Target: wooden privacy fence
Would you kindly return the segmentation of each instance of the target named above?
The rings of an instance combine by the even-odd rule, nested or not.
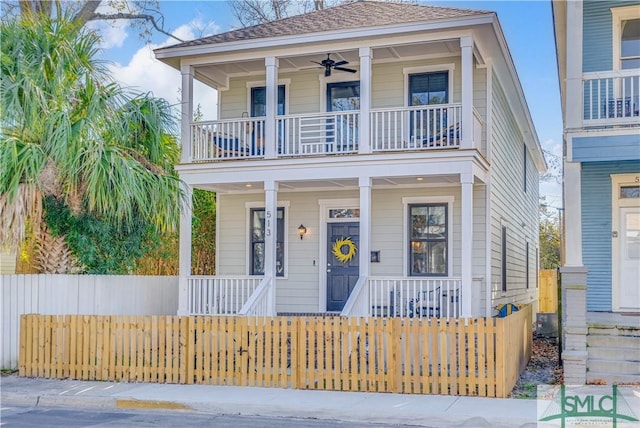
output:
[[[531,354],[531,307],[527,306],[506,318],[444,320],[428,319],[326,317],[263,317],[87,316],[23,315],[21,322],[19,375],[23,376],[96,380],[273,387],[328,390],[466,395],[506,397],[513,387]]]
[[[538,313],[556,313],[558,310],[558,279],[557,270],[554,269],[550,270],[539,270],[539,280]]]

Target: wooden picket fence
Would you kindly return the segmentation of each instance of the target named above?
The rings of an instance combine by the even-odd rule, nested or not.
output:
[[[513,387],[531,354],[531,306],[503,318],[441,319],[315,317],[225,317],[34,315],[23,315],[21,320],[19,376],[92,380],[249,386],[349,391],[387,392],[506,397]]]

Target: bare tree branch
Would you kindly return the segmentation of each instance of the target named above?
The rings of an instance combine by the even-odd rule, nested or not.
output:
[[[180,42],[185,41],[168,32],[163,29],[158,25],[154,16],[147,14],[120,13],[112,14],[104,14],[94,13],[90,20],[114,20],[118,19],[139,20],[144,20],[152,24],[155,29],[159,32],[168,36]]]
[[[81,25],[85,25],[88,21],[92,20],[95,15],[95,12],[100,5],[102,0],[90,0],[85,3],[80,10],[74,17],[74,21],[78,21]]]

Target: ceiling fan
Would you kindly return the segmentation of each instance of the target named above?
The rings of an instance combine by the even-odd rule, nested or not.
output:
[[[339,61],[337,62],[331,59],[330,56],[332,54],[327,54],[327,58],[320,62],[315,61],[311,61],[325,68],[325,74],[324,72],[325,77],[331,76],[331,71],[332,69],[340,71],[343,71],[351,73],[356,73],[356,70],[347,68],[341,66],[346,65],[350,62],[346,61]]]

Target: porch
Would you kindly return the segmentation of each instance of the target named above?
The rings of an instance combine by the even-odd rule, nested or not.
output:
[[[461,316],[461,278],[449,278],[427,279],[381,277],[367,277],[358,281],[343,310],[335,315],[381,318],[393,317],[423,319],[430,318],[456,319]],[[270,289],[269,281],[263,277],[247,276],[193,276],[188,278],[188,315],[226,316],[230,315],[273,316],[273,306],[269,300],[273,294]],[[474,289],[479,289],[481,280],[474,280]]]

